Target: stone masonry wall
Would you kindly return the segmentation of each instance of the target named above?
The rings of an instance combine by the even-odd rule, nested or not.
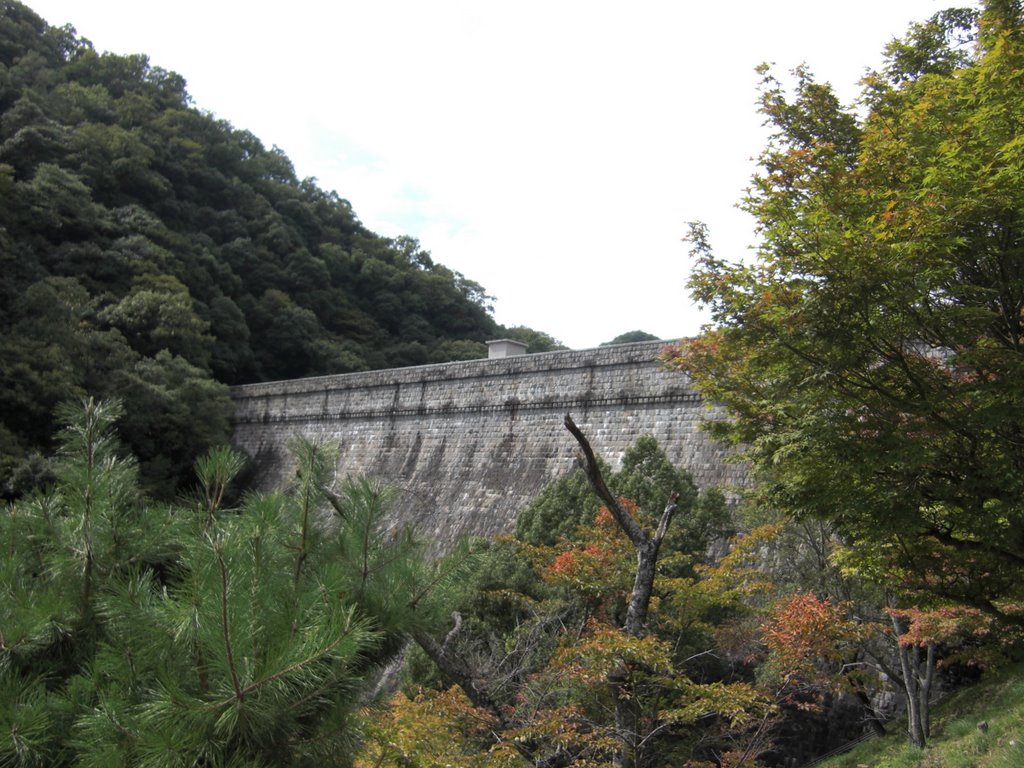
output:
[[[576,444],[561,422],[568,411],[610,466],[618,469],[623,453],[641,434],[653,434],[673,462],[690,470],[699,486],[736,487],[744,482],[743,466],[725,462],[726,451],[700,430],[699,421],[713,414],[680,374],[662,370],[655,359],[665,343],[647,342],[592,349],[423,366],[232,387],[235,404],[234,441],[254,458],[261,488],[279,487],[294,471],[285,446],[295,433],[335,441],[341,446],[339,473],[367,473],[403,489],[396,516],[415,524],[422,534],[444,547],[462,534],[488,536],[513,530],[516,513],[550,481],[571,470]]]

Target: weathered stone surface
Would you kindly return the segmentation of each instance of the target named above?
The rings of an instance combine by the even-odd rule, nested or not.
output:
[[[561,423],[568,411],[601,455],[616,468],[625,450],[642,434],[653,434],[673,462],[690,470],[699,486],[736,487],[744,482],[743,466],[725,462],[726,450],[701,431],[700,421],[715,414],[689,386],[685,376],[660,369],[656,358],[664,343],[645,342],[593,349],[415,367],[239,386],[231,390],[235,402],[234,441],[255,459],[260,487],[277,487],[289,477],[292,469],[286,446],[295,433],[337,442],[341,451],[339,473],[364,473],[381,478],[405,491],[396,513],[401,520],[414,522],[422,534],[444,546],[463,534],[487,536],[512,530],[516,513],[550,481],[571,469],[576,444]]]

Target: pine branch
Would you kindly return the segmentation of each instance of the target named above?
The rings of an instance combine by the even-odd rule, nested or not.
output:
[[[236,696],[232,699],[225,699],[210,705],[214,708],[229,705],[235,700],[241,700],[246,696],[264,687],[280,680],[313,664],[320,662],[337,648],[340,644],[351,636],[358,630],[362,629],[361,625],[351,623],[353,609],[350,610],[346,618],[345,627],[331,643],[308,654],[302,659],[292,663],[286,667],[266,677],[256,680],[241,688],[236,688]]]
[[[240,685],[235,663],[233,649],[230,638],[228,602],[228,579],[226,566],[223,555],[223,539],[214,543],[214,550],[216,554],[220,574],[221,594],[221,628],[228,666],[237,700],[241,701],[245,695]]]

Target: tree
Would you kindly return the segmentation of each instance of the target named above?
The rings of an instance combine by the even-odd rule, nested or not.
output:
[[[489,732],[495,721],[474,707],[459,688],[454,685],[444,691],[422,691],[411,698],[400,692],[393,696],[386,707],[371,707],[366,710],[367,732],[366,746],[354,763],[357,768],[513,768],[518,761],[513,750],[494,752],[488,750]]]
[[[606,346],[618,344],[646,341],[659,341],[658,337],[641,330],[635,330],[618,335],[608,342],[604,342],[599,346]]]
[[[1021,628],[1008,627],[990,614],[940,598],[900,587],[913,581],[892,566],[891,559],[884,551],[864,555],[856,542],[844,541],[832,525],[816,519],[773,523],[760,529],[774,534],[760,543],[759,564],[772,563],[758,601],[743,600],[759,620],[754,634],[748,624],[728,628],[732,647],[721,648],[733,658],[756,660],[758,679],[787,714],[776,723],[780,747],[793,738],[804,744],[815,719],[829,726],[828,740],[833,743],[835,717],[822,710],[826,694],[849,694],[860,703],[860,722],[877,735],[884,734],[883,715],[875,710],[878,690],[892,690],[904,699],[908,739],[921,747],[929,736],[930,709],[935,691],[974,671],[1001,664],[1020,642]],[[721,571],[746,545],[742,539],[713,571]],[[845,742],[856,733],[835,733]],[[792,716],[797,709],[802,728]],[[764,596],[772,596],[766,607]]]
[[[185,491],[192,480],[191,467],[209,448],[226,442],[231,433],[230,420],[231,406],[226,387],[214,381],[183,358],[162,350],[154,356],[133,361],[111,375],[112,393],[123,400],[127,410],[118,423],[119,432],[139,462],[141,481],[148,494],[165,499],[173,498],[176,492]]]
[[[188,290],[176,279],[168,275],[136,280],[130,292],[116,304],[108,306],[101,314],[101,319],[120,331],[134,350],[146,356],[153,357],[164,350],[181,357],[200,368],[208,368],[213,338],[208,335],[209,326],[196,316]]]
[[[888,48],[888,65],[865,79],[864,118],[840,105],[830,89],[799,69],[792,97],[765,69],[760,107],[775,130],[743,207],[756,216],[762,240],[755,263],[727,263],[712,255],[703,226],[690,228],[696,267],[690,285],[695,299],[710,306],[714,325],[667,356],[668,362],[689,375],[708,399],[724,404],[729,418],[710,426],[716,435],[744,447],[758,482],[758,501],[800,519],[825,518],[866,557],[887,562],[873,573],[902,576],[898,587],[972,606],[1006,623],[1024,622],[1020,569],[1024,561],[1024,205],[1024,146],[1019,137],[1024,113],[1024,34],[1019,3],[991,0],[977,18],[969,12],[942,12]]]
[[[247,496],[238,510],[225,506],[230,484],[244,460],[229,448],[214,449],[197,463],[198,492],[191,503],[173,508],[149,505],[138,490],[136,462],[119,454],[112,426],[120,408],[89,400],[82,409],[66,408],[55,490],[8,506],[0,516],[0,763],[6,765],[211,765],[349,766],[361,728],[358,713],[361,697],[422,618],[410,607],[409,596],[426,594],[442,581],[430,573],[420,544],[404,529],[382,538],[378,531],[391,494],[388,489],[362,478],[334,484],[335,459],[330,449],[304,441],[294,444],[299,472],[288,492]]]
[[[535,499],[519,512],[516,519],[516,535],[519,540],[535,545],[554,545],[562,539],[570,539],[580,527],[591,522],[600,507],[600,502],[592,493],[585,475],[578,467],[574,467],[571,471],[547,485]]]
[[[517,326],[513,327],[505,327],[499,330],[505,337],[527,343],[527,350],[528,354],[568,349],[561,342],[548,334],[525,326]]]
[[[640,510],[645,525],[656,526],[655,514],[667,498],[676,493],[688,508],[694,502],[692,509],[671,528],[666,542],[670,553],[683,553],[687,557],[700,560],[712,539],[725,533],[729,517],[723,497],[717,489],[708,489],[698,497],[693,481],[688,472],[674,466],[652,435],[642,435],[623,453],[621,470],[613,473],[599,456],[595,456],[602,474],[606,476],[617,497],[625,497]],[[536,545],[554,545],[561,540],[576,541],[577,533],[590,525],[601,505],[581,467],[577,465],[569,472],[548,485],[516,518],[516,536],[522,541]]]
[[[779,686],[778,695],[790,699],[808,687],[829,686],[836,675],[834,670],[822,665],[837,666],[848,658],[847,647],[855,641],[861,632],[857,624],[846,617],[845,607],[828,599],[821,600],[811,592],[789,596],[778,601],[760,630],[767,650],[767,659],[761,673],[769,677]]]

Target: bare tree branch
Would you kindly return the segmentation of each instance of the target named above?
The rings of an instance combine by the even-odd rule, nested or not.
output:
[[[579,460],[594,492],[603,501],[617,523],[636,549],[637,561],[633,588],[629,601],[624,629],[630,637],[640,638],[645,635],[650,601],[653,591],[659,549],[677,507],[678,494],[673,494],[666,504],[653,537],[640,525],[609,490],[588,440],[569,415],[565,414],[564,424],[580,446]],[[613,692],[615,704],[615,728],[622,747],[615,759],[616,768],[626,768],[635,764],[636,758],[644,743],[637,732],[638,711],[635,699],[629,693],[630,665],[622,663],[606,678]]]
[[[607,507],[617,523],[633,544],[638,549],[648,541],[649,537],[609,490],[603,478],[598,463],[588,440],[567,412],[564,419],[564,425],[576,440],[580,447],[580,453],[577,457],[595,493]]]

